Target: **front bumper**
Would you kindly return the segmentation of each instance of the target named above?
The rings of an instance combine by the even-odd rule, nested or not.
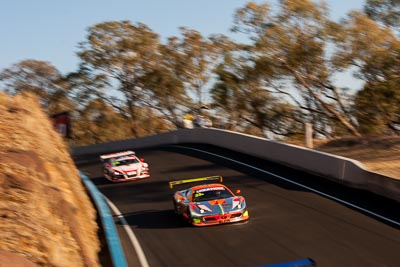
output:
[[[139,175],[136,174],[132,175],[123,174],[111,175],[105,175],[105,177],[109,180],[113,182],[120,182],[133,181],[143,179],[150,178],[150,175],[148,171],[144,171]]]
[[[245,211],[238,211],[230,213],[199,216],[193,216],[191,220],[192,225],[197,226],[204,226],[221,224],[232,223],[236,222],[245,221],[249,219],[249,215],[248,210],[243,210]]]

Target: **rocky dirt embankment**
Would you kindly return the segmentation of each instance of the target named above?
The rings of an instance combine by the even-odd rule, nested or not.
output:
[[[100,249],[100,245],[97,235],[96,212],[82,184],[75,166],[61,137],[54,131],[50,121],[41,109],[36,98],[32,96],[22,96],[10,97],[0,92],[0,267],[19,266],[99,266],[98,253]]]

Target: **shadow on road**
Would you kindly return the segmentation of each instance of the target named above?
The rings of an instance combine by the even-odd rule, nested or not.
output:
[[[139,228],[148,228],[152,229],[159,228],[159,229],[166,228],[175,228],[190,227],[190,225],[185,222],[181,217],[174,213],[174,210],[150,210],[142,211],[131,213],[123,214],[128,224],[131,226]]]

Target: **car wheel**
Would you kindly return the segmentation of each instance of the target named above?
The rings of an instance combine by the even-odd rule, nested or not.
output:
[[[193,226],[193,223],[191,215],[189,211],[188,210],[187,216],[188,214],[187,220],[187,224],[188,222],[189,226]]]

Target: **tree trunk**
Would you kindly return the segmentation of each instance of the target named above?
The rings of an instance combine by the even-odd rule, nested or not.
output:
[[[341,114],[337,111],[329,104],[322,100],[322,98],[312,90],[311,86],[294,70],[289,66],[285,60],[277,58],[281,61],[281,62],[293,75],[296,80],[303,86],[304,86],[313,97],[332,115],[352,134],[355,136],[360,137],[362,136],[355,126],[350,123],[343,114]]]

